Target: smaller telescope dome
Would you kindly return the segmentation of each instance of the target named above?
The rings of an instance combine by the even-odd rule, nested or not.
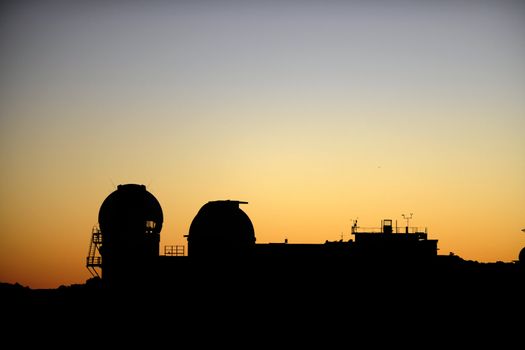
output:
[[[198,212],[191,224],[188,236],[188,252],[190,256],[197,256],[201,257],[208,256],[238,256],[250,254],[256,242],[253,224],[247,214],[239,208],[239,204],[246,204],[246,202],[227,200],[220,200],[206,203]]]

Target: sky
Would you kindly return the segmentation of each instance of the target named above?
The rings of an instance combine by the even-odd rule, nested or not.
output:
[[[257,242],[321,243],[327,240],[352,239],[349,228],[355,218],[361,226],[378,226],[386,217],[405,225],[402,214],[414,213],[409,225],[428,229],[429,238],[438,240],[439,254],[455,253],[465,259],[487,262],[516,260],[525,242],[525,132],[525,5],[517,1],[281,1],[256,1],[22,1],[3,4],[0,13],[0,201],[0,280],[43,289],[84,282],[91,276],[85,267],[92,227],[97,224],[99,206],[118,184],[141,183],[159,200],[165,214],[160,246],[181,244],[198,209],[210,200],[230,199],[250,202],[242,207],[254,224]]]

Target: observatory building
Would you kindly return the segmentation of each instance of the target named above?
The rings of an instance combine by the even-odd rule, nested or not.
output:
[[[99,211],[98,220],[99,225],[93,229],[87,263],[87,267],[93,275],[101,276],[106,285],[127,284],[134,281],[148,281],[169,280],[176,274],[187,273],[191,274],[197,267],[206,269],[224,266],[240,266],[248,271],[259,271],[271,275],[291,268],[307,270],[318,267],[329,269],[353,266],[357,263],[376,263],[393,266],[400,262],[421,266],[425,266],[437,256],[437,240],[428,240],[426,231],[415,228],[393,226],[393,220],[382,220],[381,227],[374,229],[359,228],[356,221],[352,229],[355,240],[326,242],[322,244],[291,244],[287,242],[257,244],[254,227],[249,217],[239,206],[248,202],[232,200],[211,201],[203,205],[197,213],[191,224],[187,235],[188,249],[186,255],[184,246],[166,246],[163,255],[159,254],[160,233],[163,225],[163,212],[159,202],[142,184],[121,185],[103,201]]]
[[[87,266],[93,273],[97,267],[102,269],[103,279],[111,283],[129,279],[138,274],[143,274],[152,268],[155,264],[159,255],[160,234],[163,223],[163,212],[158,200],[148,191],[144,185],[128,184],[120,186],[103,201],[98,214],[99,228],[94,228],[87,262]]]

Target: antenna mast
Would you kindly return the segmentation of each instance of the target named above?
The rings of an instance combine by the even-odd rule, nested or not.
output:
[[[355,233],[358,226],[357,227],[358,220],[358,216],[357,218],[352,220],[352,221],[351,233],[353,234]]]
[[[409,222],[411,218],[412,220],[413,214],[414,213],[410,213],[410,216],[403,214],[402,215],[403,218],[407,221],[406,228],[406,232],[408,235],[409,231]]]

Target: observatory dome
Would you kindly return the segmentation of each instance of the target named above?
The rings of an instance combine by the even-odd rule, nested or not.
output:
[[[190,255],[199,255],[206,254],[217,255],[214,253],[227,253],[235,255],[243,254],[249,251],[254,246],[256,241],[253,224],[247,214],[239,208],[239,204],[245,204],[245,202],[225,200],[207,202],[199,211],[192,222],[190,226],[188,237],[188,249]]]
[[[119,231],[128,229],[145,228],[151,232],[160,233],[163,222],[163,213],[159,202],[151,193],[147,191],[145,185],[131,184],[119,185],[116,190],[105,199],[100,208],[99,215],[99,224],[102,232],[106,232]]]

